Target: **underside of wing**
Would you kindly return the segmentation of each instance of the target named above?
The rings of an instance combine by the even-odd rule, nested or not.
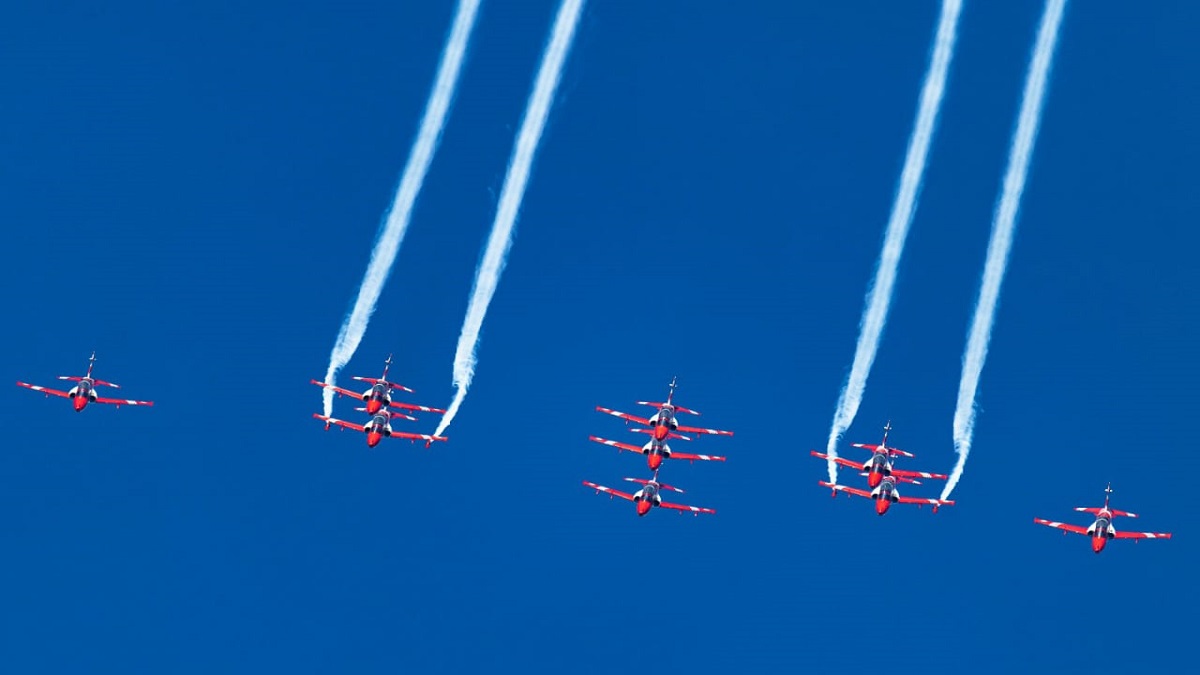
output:
[[[120,407],[121,405],[140,406],[153,406],[153,401],[141,401],[124,399],[120,399],[101,397],[97,397],[94,402],[101,404],[111,404]]]
[[[903,470],[892,470],[892,475],[905,478],[922,478],[946,480],[949,479],[947,475],[926,472]]]
[[[888,452],[893,455],[898,455],[911,458],[915,458],[914,454],[892,447],[888,447],[884,448],[877,444],[872,444],[852,443],[850,446],[869,450],[873,452],[878,452],[885,449]]]
[[[361,432],[365,431],[365,427],[354,423],[334,418],[328,417],[318,414],[314,414],[313,417],[326,422],[327,428],[329,424],[334,424],[346,428]]]
[[[621,418],[629,422],[635,422],[644,425],[651,425],[648,419],[598,406],[597,405],[596,410],[601,412]]]
[[[446,410],[400,402],[394,402],[394,401],[389,404],[390,407],[402,409],[419,411],[424,412],[428,412],[441,414],[445,414]]]
[[[1171,533],[1130,532],[1117,531],[1114,535],[1114,539],[1171,539]]]
[[[15,384],[19,386],[43,393],[47,395],[52,395],[60,397],[69,398],[69,395],[65,392],[32,384],[24,383],[19,381]]]
[[[644,451],[642,447],[610,440],[594,436],[589,436],[589,440],[622,450],[640,454],[644,454]]]
[[[1082,535],[1086,535],[1087,531],[1085,527],[1078,526],[1055,521],[1051,521],[1038,518],[1034,518],[1035,523]]]
[[[356,376],[352,376],[351,379],[371,384],[372,385],[379,384],[383,384],[391,389],[397,389],[409,393],[414,393],[416,392],[412,389],[397,383],[384,380],[377,378],[364,377]]]
[[[869,492],[859,489],[838,484],[834,484],[823,481],[819,481],[819,484],[825,487],[833,489],[833,490],[855,495],[870,499],[872,498]]]
[[[587,481],[582,481],[583,485],[594,489],[598,492],[603,492],[607,493],[612,497],[619,497],[633,502],[634,498],[631,494],[600,485]]]
[[[672,509],[684,512],[690,512],[694,514],[704,513],[709,514],[714,514],[717,512],[713,509],[670,503],[665,501],[658,503],[658,506],[663,508]]]
[[[393,431],[389,434],[389,438],[394,438],[414,441],[421,440],[425,441],[427,448],[434,441],[448,441],[447,437],[429,435],[427,434],[417,434],[405,432]]]
[[[318,380],[312,379],[311,383],[321,387],[330,389],[340,395],[358,399],[362,399],[362,394],[359,392],[355,392],[333,385],[328,384]]]
[[[834,462],[840,465],[859,470],[865,470],[865,465],[853,461],[838,457],[833,459]],[[810,455],[824,459],[830,459],[827,454],[814,451],[810,451]]]
[[[897,501],[898,503],[907,504],[915,504],[919,505],[930,504],[937,506],[954,505],[954,500],[943,500],[931,498],[921,498],[900,496]]]
[[[698,454],[672,452],[668,458],[670,459],[694,461],[700,460],[703,461],[726,461],[726,457],[722,456],[714,456]]]
[[[733,436],[733,432],[721,430],[686,426],[677,426],[676,431],[684,433],[688,433],[712,435]]]

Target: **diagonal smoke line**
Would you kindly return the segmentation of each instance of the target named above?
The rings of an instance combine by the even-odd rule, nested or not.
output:
[[[494,294],[512,244],[513,231],[531,170],[532,164],[558,84],[565,59],[570,49],[584,0],[562,0],[557,16],[515,144],[501,193],[493,226],[477,271],[454,360],[453,381],[456,390],[453,400],[434,434],[440,436],[457,414],[473,378],[480,330],[490,302]]]
[[[885,241],[862,320],[860,332],[850,373],[839,395],[827,445],[829,482],[837,483],[837,442],[853,421],[858,410],[886,321],[899,263],[920,190],[927,157],[944,93],[956,37],[956,27],[962,4],[961,0],[944,0],[914,125],[885,236]]]
[[[1010,149],[1008,164],[1001,195],[996,208],[979,295],[964,354],[958,398],[953,423],[953,439],[958,456],[956,464],[941,495],[941,499],[947,499],[960,479],[972,442],[975,417],[975,401],[980,375],[985,361],[999,295],[1012,243],[1021,198],[1026,181],[1028,168],[1040,123],[1045,92],[1066,0],[1047,0],[1034,49],[1029,63],[1018,121]]]
[[[359,346],[408,227],[413,207],[431,163],[453,98],[481,0],[460,0],[439,66],[432,90],[397,191],[373,250],[354,307],[341,326],[331,353],[325,383],[335,384],[335,376],[348,362]],[[331,416],[334,391],[326,386],[323,400],[325,416]]]

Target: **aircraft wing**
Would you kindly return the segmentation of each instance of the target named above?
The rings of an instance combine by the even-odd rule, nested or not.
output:
[[[65,392],[57,390],[36,385],[29,384],[18,381],[16,384],[19,386],[43,393],[47,395],[52,395],[60,397],[69,398],[69,395]]]
[[[923,478],[947,480],[949,476],[940,474],[924,472],[903,470],[892,470],[892,475],[904,478]]]
[[[721,430],[686,426],[680,426],[676,427],[675,431],[686,433],[728,436],[734,436],[733,432]]]
[[[1036,518],[1033,520],[1036,523],[1063,530],[1067,532],[1071,532],[1084,535],[1087,535],[1087,531],[1085,527],[1077,526],[1054,521],[1049,521],[1044,519]]]
[[[624,419],[628,422],[632,421],[644,425],[649,426],[650,424],[649,420],[641,417],[597,406],[595,410],[608,414]]]
[[[929,498],[920,498],[900,496],[897,501],[898,503],[907,504],[919,504],[917,505],[931,504],[936,507],[955,504],[954,500],[944,500]]]
[[[429,435],[425,434],[417,434],[395,431],[391,431],[389,438],[405,439],[410,441],[423,440],[426,442],[426,447],[430,447],[433,441],[448,441],[447,437]]]
[[[842,458],[839,457],[832,460],[836,463],[840,465],[859,470],[865,470],[865,466],[866,465]],[[814,451],[810,451],[810,454],[816,457],[824,459],[830,459],[827,454]]]
[[[714,456],[698,454],[672,452],[668,457],[669,459],[693,461],[699,460],[708,461],[726,461],[726,457],[720,456]]]
[[[111,404],[115,405],[119,408],[121,405],[142,406],[153,406],[153,401],[143,401],[97,397],[94,402],[102,404]]]
[[[443,414],[445,414],[446,410],[423,406],[393,401],[389,405],[390,407],[402,409]]]
[[[603,486],[587,481],[583,481],[583,485],[596,489],[597,493],[602,492],[610,494],[610,497],[613,496],[619,497],[631,501],[635,500],[634,499],[633,495],[617,490]]]
[[[859,489],[842,485],[829,483],[824,481],[819,481],[820,485],[830,488],[836,491],[840,491],[859,496],[870,499],[872,499],[871,495],[869,492]]]
[[[881,450],[880,446],[876,444],[870,444],[852,443],[850,446],[860,448],[867,449],[873,452],[877,452]],[[911,458],[915,458],[915,455],[890,446],[885,449],[891,454],[903,456]]]
[[[589,436],[589,440],[613,447],[623,450],[640,454],[644,454],[642,447],[601,438],[594,436]]]
[[[1171,533],[1128,532],[1117,531],[1114,535],[1114,539],[1171,539]]]
[[[1135,513],[1110,508],[1109,511],[1113,516],[1120,516],[1132,518],[1138,518],[1139,516]],[[1074,511],[1087,513],[1098,516],[1102,509],[1097,507],[1075,507]]]
[[[658,503],[658,506],[664,508],[673,509],[684,512],[690,512],[694,514],[705,513],[710,514],[714,514],[717,512],[713,509],[676,504],[663,501]]]
[[[352,376],[351,379],[368,383],[372,385],[379,384],[383,384],[392,389],[398,389],[410,393],[416,393],[412,389],[394,382],[390,382],[376,378],[361,377],[357,376]]]
[[[321,387],[331,389],[340,395],[362,400],[362,392],[355,392],[323,382],[312,378],[311,383]]]
[[[313,417],[326,422],[326,428],[328,429],[328,424],[334,424],[360,432],[365,432],[365,427],[364,426],[338,419],[324,416],[319,414],[314,414]]]

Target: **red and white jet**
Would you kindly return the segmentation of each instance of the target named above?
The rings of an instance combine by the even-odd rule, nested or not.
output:
[[[635,503],[637,516],[645,516],[653,506],[677,510],[683,512],[715,514],[716,510],[706,508],[663,502],[659,491],[666,490],[683,493],[681,489],[657,481],[657,470],[652,480],[646,480],[626,477],[622,480],[642,484],[642,488],[631,494],[586,481],[582,481],[584,485],[595,489],[598,493],[603,492],[607,493],[612,497],[620,497]]]
[[[725,461],[727,457],[675,452],[663,441],[653,438],[643,446],[639,446],[623,443],[594,436],[589,436],[589,440],[623,450],[646,455],[649,468],[655,471],[659,469],[664,459],[675,459],[693,461],[699,460],[706,461]]]
[[[1086,528],[1038,518],[1033,519],[1035,523],[1063,530],[1064,535],[1069,532],[1091,536],[1093,551],[1098,554],[1104,549],[1109,539],[1132,539],[1136,541],[1142,539],[1171,539],[1171,533],[1132,532],[1119,532],[1112,526],[1113,518],[1119,516],[1138,518],[1137,514],[1110,508],[1109,499],[1112,492],[1110,482],[1105,490],[1106,495],[1103,507],[1075,507],[1075,511],[1088,513],[1096,515],[1096,520]]]
[[[948,475],[924,472],[893,469],[891,458],[897,456],[914,457],[913,454],[894,448],[886,446],[888,432],[891,430],[890,421],[885,425],[883,439],[880,445],[866,444],[850,444],[855,447],[871,450],[874,454],[868,461],[862,464],[841,458],[833,459],[837,464],[866,472],[869,487],[873,488],[878,487],[884,476],[894,476],[904,479],[922,478],[948,480]],[[829,455],[815,451],[810,451],[810,455],[829,460]],[[900,482],[916,482],[904,480]]]
[[[384,409],[375,413],[366,425],[362,425],[314,413],[314,418],[324,421],[327,431],[332,423],[343,427],[366,433],[367,437],[367,445],[372,448],[376,446],[382,438],[386,437],[412,440],[410,441],[425,440],[427,449],[435,441],[448,441],[447,437],[402,432],[393,430],[389,422],[391,417],[403,417],[411,420],[413,417]]]
[[[893,476],[883,476],[879,485],[869,492],[859,489],[838,484],[833,484],[823,481],[819,481],[819,485],[833,489],[832,496],[836,498],[839,491],[874,500],[877,514],[881,516],[885,514],[893,503],[914,504],[920,506],[926,504],[932,504],[934,514],[942,505],[954,505],[955,501],[926,498],[902,497],[896,488],[896,482],[918,482],[910,479]]]
[[[340,395],[360,399],[366,403],[367,412],[373,415],[386,406],[402,409],[445,414],[445,410],[429,407],[392,401],[391,394],[392,390],[396,389],[409,393],[413,393],[412,389],[386,379],[388,370],[392,361],[392,355],[388,355],[382,375],[379,379],[354,376],[350,379],[370,383],[371,387],[365,392],[355,392],[314,379],[310,380],[312,384],[331,389]]]
[[[673,394],[677,386],[675,377],[669,385],[670,391],[666,402],[656,402],[638,401],[637,405],[645,405],[659,408],[658,412],[648,419],[598,406],[595,410],[624,419],[626,423],[633,422],[649,427],[648,429],[638,428],[631,431],[650,434],[654,440],[661,442],[669,438],[692,440],[677,432],[700,434],[733,436],[733,432],[720,430],[679,425],[675,413],[683,413],[700,416],[699,412],[682,407],[672,402]]]
[[[122,405],[139,406],[153,406],[153,401],[143,401],[102,397],[98,396],[95,387],[104,386],[120,389],[119,385],[91,377],[95,359],[94,351],[89,360],[88,372],[84,377],[72,376],[58,376],[58,379],[77,382],[77,384],[66,392],[18,381],[16,385],[43,393],[48,396],[52,395],[72,399],[74,410],[80,413],[89,403],[112,404],[118,407]]]

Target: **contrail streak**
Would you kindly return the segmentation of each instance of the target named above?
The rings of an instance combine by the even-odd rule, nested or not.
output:
[[[1028,70],[1017,127],[1011,144],[1007,169],[1000,198],[996,208],[979,295],[963,359],[963,367],[953,425],[953,437],[958,459],[940,498],[947,499],[960,479],[972,442],[975,414],[975,399],[980,375],[985,361],[1000,290],[1008,259],[1028,167],[1039,126],[1045,91],[1066,0],[1047,0]]]
[[[962,4],[961,0],[944,0],[928,68],[923,86],[915,123],[886,231],[884,245],[861,322],[861,328],[850,373],[839,396],[827,445],[829,479],[832,484],[837,482],[837,442],[853,421],[858,410],[886,320],[899,263],[921,185],[927,157],[945,88],[956,36],[956,27]]]
[[[458,412],[473,378],[480,330],[489,304],[494,294],[512,244],[513,230],[529,177],[532,164],[554,96],[564,62],[571,45],[584,0],[563,0],[558,13],[515,144],[498,204],[496,217],[478,268],[456,351],[453,370],[453,382],[456,392],[434,435],[441,435]]]
[[[325,382],[334,385],[336,373],[350,360],[360,343],[392,266],[408,226],[414,204],[427,173],[451,104],[479,6],[481,0],[460,0],[449,37],[443,52],[433,88],[398,188],[374,248],[354,307],[339,330],[331,355]],[[324,415],[332,415],[333,389],[324,388]]]

